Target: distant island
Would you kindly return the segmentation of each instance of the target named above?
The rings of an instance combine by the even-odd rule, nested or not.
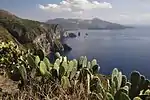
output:
[[[46,22],[46,23],[51,24],[57,24],[61,25],[64,29],[69,30],[85,29],[89,29],[100,30],[106,29],[110,30],[119,29],[131,28],[131,27],[118,24],[106,21],[96,18],[90,20],[74,19],[67,19],[61,18],[57,18],[55,19],[51,19]]]

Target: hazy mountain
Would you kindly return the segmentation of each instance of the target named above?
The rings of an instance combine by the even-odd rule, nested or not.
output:
[[[91,20],[74,19],[67,19],[61,18],[57,18],[55,19],[51,19],[46,22],[46,23],[51,24],[57,24],[61,25],[64,29],[68,30],[81,29],[123,29],[128,27],[123,25],[122,25],[114,23],[113,23],[106,21],[100,20],[102,19],[95,18]]]

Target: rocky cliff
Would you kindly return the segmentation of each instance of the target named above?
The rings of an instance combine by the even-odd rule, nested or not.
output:
[[[41,49],[46,53],[44,54],[48,54],[52,51],[55,51],[64,50],[64,48],[61,42],[60,43],[61,37],[61,33],[62,35],[63,30],[59,25],[55,24],[44,24],[46,23],[31,20],[25,19],[20,18],[16,16],[9,12],[2,10],[0,10],[0,40],[6,41],[10,41],[10,40],[15,42],[24,48]]]

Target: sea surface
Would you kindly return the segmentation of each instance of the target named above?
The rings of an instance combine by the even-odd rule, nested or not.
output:
[[[68,56],[70,60],[71,59],[77,59],[81,56],[87,56],[88,60],[97,59],[98,62],[100,66],[100,73],[110,75],[113,69],[113,68],[117,67],[120,70],[126,75],[129,76],[131,72],[131,71],[136,70],[143,74],[148,78],[150,78],[150,27],[144,27],[138,28],[140,27],[136,28],[131,28],[120,30],[83,30],[71,31],[75,33],[81,32],[81,36],[79,36],[75,38],[69,38],[65,39],[65,41],[68,45],[72,47],[72,51],[69,52],[65,55]],[[84,34],[88,34],[87,36]]]

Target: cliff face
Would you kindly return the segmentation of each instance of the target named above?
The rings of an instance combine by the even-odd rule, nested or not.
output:
[[[42,49],[45,53],[45,54],[49,54],[51,50],[52,51],[56,51],[63,50],[63,46],[60,41],[63,30],[59,25],[55,24],[51,24],[51,25],[36,21],[29,20],[27,19],[23,19],[16,16],[6,11],[2,10],[0,10],[0,40],[7,41],[12,40],[26,48]]]

